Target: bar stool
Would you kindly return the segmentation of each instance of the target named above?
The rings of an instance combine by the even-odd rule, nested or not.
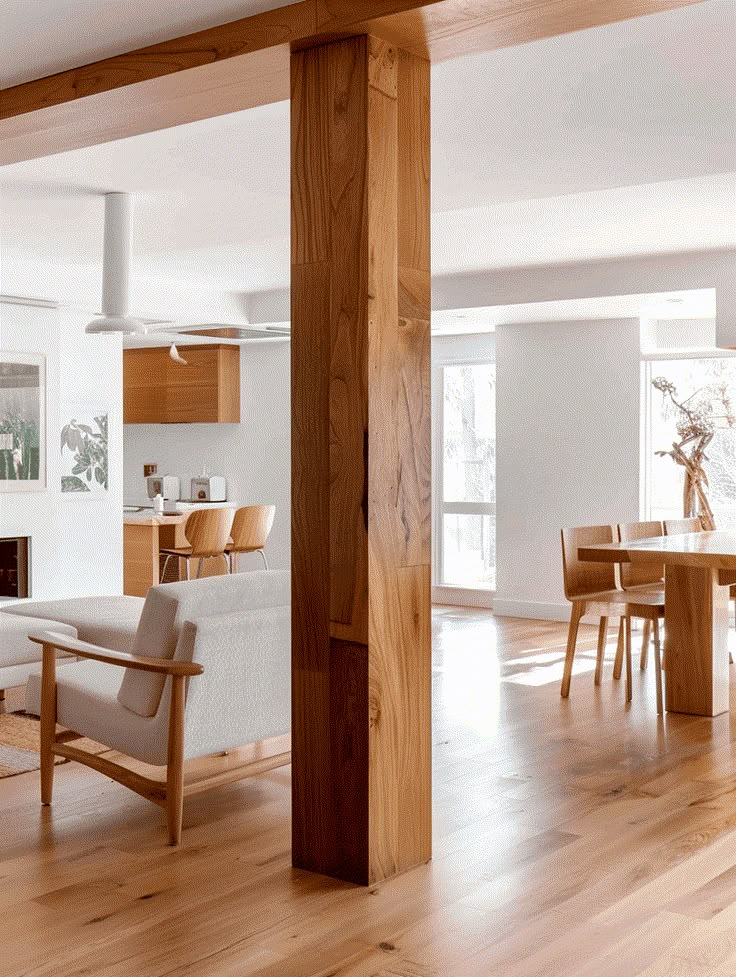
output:
[[[230,573],[237,572],[237,558],[240,553],[258,552],[263,560],[264,568],[268,570],[268,564],[264,549],[266,542],[274,521],[276,508],[274,505],[254,505],[240,508],[236,511],[231,530],[232,542],[227,545],[226,553],[230,561]]]
[[[231,521],[231,510],[224,508],[217,509],[195,510],[189,516],[184,527],[184,533],[190,545],[182,548],[162,548],[160,552],[166,556],[163,569],[162,579],[165,575],[169,559],[173,557],[186,560],[186,579],[190,579],[190,560],[198,559],[197,579],[201,576],[204,559],[222,558],[225,564],[225,572],[229,573],[229,562],[225,552],[229,537]]]

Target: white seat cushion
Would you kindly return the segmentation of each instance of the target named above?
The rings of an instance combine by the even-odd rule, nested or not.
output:
[[[37,618],[67,624],[75,628],[79,639],[108,649],[130,653],[134,644],[136,632],[144,604],[144,598],[119,595],[73,598],[41,602],[20,602],[1,609],[3,614]],[[36,624],[34,630],[49,629],[47,624],[40,627]]]
[[[57,632],[72,637],[77,637],[77,630],[69,624],[57,623],[51,629],[48,620],[39,618],[0,613],[0,668],[41,661],[42,657],[42,649],[40,645],[30,641],[28,637],[29,633],[52,629]]]
[[[144,718],[126,709],[118,700],[117,696],[125,669],[93,661],[86,661],[57,673],[57,720],[60,725],[77,732],[106,746],[147,763],[163,766],[166,762],[166,731],[168,720],[168,710],[154,718]],[[35,715],[40,715],[41,697],[41,675],[31,675],[26,686],[26,711]]]

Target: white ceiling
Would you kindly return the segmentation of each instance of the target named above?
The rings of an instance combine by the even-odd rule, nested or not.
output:
[[[158,4],[146,0],[83,0],[0,0],[0,35],[4,54],[0,63],[0,89],[198,30],[287,5],[295,0],[191,0],[167,0]]]
[[[736,32],[736,1],[709,0],[699,5],[434,66],[433,71],[433,273],[736,245],[736,79],[732,55]],[[288,102],[0,169],[1,255],[100,265],[102,235],[102,192],[125,189],[136,194],[135,273],[178,281],[208,282],[230,291],[249,292],[286,286],[289,274],[289,145]],[[32,4],[0,0],[4,55],[2,69],[10,77],[25,64],[46,65],[55,48],[79,61],[110,51],[94,48],[121,9],[106,0],[37,0]],[[184,0],[156,7],[129,0],[125,8],[125,32],[109,33],[118,49],[143,42],[136,26],[157,17],[161,35],[197,27],[198,5]],[[223,20],[277,4],[269,3],[210,3],[207,17]],[[63,31],[84,36],[85,52],[57,31],[51,44],[43,14],[63,18]]]

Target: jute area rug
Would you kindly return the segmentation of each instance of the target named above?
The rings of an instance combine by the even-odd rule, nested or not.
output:
[[[21,712],[17,713],[0,714],[0,779],[40,769],[40,723],[37,718]],[[88,739],[80,739],[73,744],[96,754],[104,752],[108,749]],[[63,757],[55,757],[55,764],[67,762]]]

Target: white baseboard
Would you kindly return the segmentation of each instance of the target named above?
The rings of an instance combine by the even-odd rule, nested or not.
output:
[[[493,594],[490,590],[472,589],[459,587],[441,586],[432,586],[432,603],[445,605],[492,608]]]
[[[505,616],[530,619],[560,621],[570,621],[570,603],[534,602],[504,599],[496,597],[493,601],[493,611],[496,616]]]

